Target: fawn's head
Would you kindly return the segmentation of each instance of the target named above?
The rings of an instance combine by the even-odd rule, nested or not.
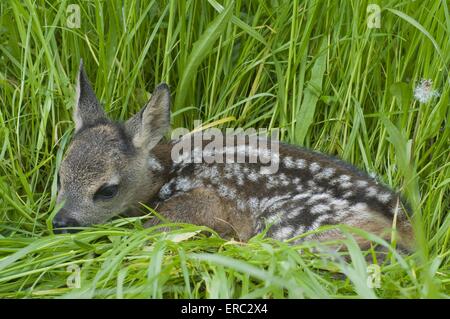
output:
[[[160,171],[164,168],[152,156],[152,150],[160,142],[170,125],[170,93],[167,84],[160,84],[155,90],[150,100],[142,110],[124,123],[112,122],[106,115],[94,93],[81,63],[78,77],[76,107],[74,112],[75,134],[68,148],[59,170],[57,203],[64,202],[63,206],[54,219],[54,228],[85,226],[104,222],[116,215],[124,212],[135,204],[147,200],[156,193],[163,182]]]

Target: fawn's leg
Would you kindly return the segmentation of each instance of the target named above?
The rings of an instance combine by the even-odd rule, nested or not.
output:
[[[345,218],[342,219],[339,223],[359,228],[376,235],[390,242],[393,228],[393,221],[374,211],[370,211],[369,214],[350,214]],[[397,242],[399,249],[406,252],[411,251],[414,243],[414,237],[412,227],[405,216],[406,212],[402,212],[399,219],[395,222]],[[318,234],[314,234],[306,237],[308,239],[323,241],[338,239],[343,239],[344,235],[338,230],[330,230]],[[354,237],[361,249],[366,250],[370,248],[371,244],[369,240],[360,236],[354,235]],[[385,250],[383,247],[376,248],[381,252]]]
[[[254,233],[254,224],[249,214],[237,214],[237,210],[234,204],[220,197],[214,190],[207,188],[197,188],[190,191],[170,198],[155,207],[156,211],[169,220],[173,222],[181,222],[199,225],[206,226],[216,231],[223,237],[232,237],[236,236],[241,240],[248,240]],[[160,223],[160,220],[153,218],[145,224],[146,228]]]

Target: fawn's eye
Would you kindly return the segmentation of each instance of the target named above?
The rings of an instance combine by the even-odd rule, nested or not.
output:
[[[118,191],[118,185],[104,185],[100,187],[94,195],[94,200],[102,199],[105,200],[113,198],[117,193]]]

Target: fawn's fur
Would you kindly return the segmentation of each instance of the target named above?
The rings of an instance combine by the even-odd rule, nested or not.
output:
[[[141,203],[147,203],[169,220],[208,226],[225,236],[234,237],[245,240],[264,229],[267,223],[271,224],[268,235],[280,240],[287,239],[314,229],[322,225],[345,224],[358,227],[386,238],[390,235],[394,217],[397,216],[396,227],[400,242],[410,248],[413,239],[411,226],[407,219],[406,212],[397,194],[349,164],[331,157],[287,144],[280,144],[279,155],[279,171],[274,174],[260,174],[258,163],[210,163],[174,162],[170,156],[174,142],[164,142],[163,137],[170,127],[170,94],[167,85],[162,84],[157,87],[148,103],[140,112],[124,123],[113,122],[107,118],[97,99],[81,64],[78,78],[77,101],[74,116],[76,131],[59,171],[59,183],[58,202],[65,201],[64,206],[54,219],[55,227],[84,226],[105,222],[115,215],[132,212]],[[318,235],[312,235],[306,238],[321,240],[341,237],[340,232],[331,230]],[[154,217],[147,225],[155,225],[159,221]]]

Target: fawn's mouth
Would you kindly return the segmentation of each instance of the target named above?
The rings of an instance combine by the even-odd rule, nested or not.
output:
[[[80,223],[74,219],[69,217],[65,214],[62,214],[58,213],[54,218],[52,222],[53,228],[53,233],[56,234],[75,233],[81,231],[80,227],[81,227]]]
[[[53,231],[54,234],[61,234],[76,233],[81,231],[81,229],[77,228],[78,229],[74,228],[66,227],[68,228],[54,228]]]

